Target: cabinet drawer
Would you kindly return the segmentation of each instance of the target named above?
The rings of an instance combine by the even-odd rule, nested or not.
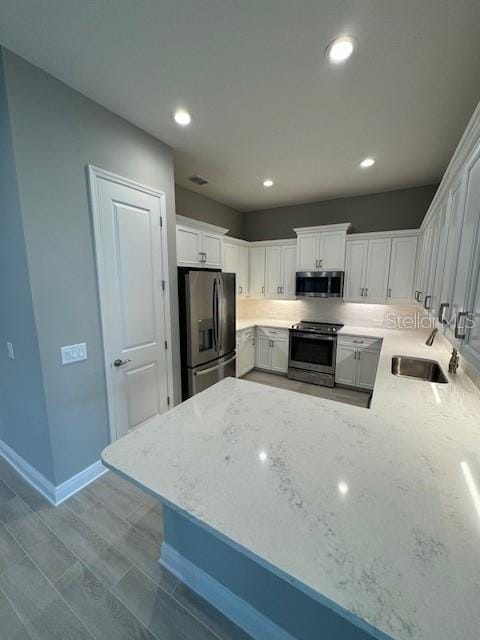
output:
[[[262,336],[273,339],[283,339],[288,340],[289,334],[288,329],[280,329],[265,327],[257,327],[258,336]]]
[[[246,329],[237,331],[236,338],[237,336],[237,342],[243,342],[251,340],[255,339],[254,338],[255,332],[254,328],[250,328]]]
[[[355,336],[339,335],[337,339],[339,345],[356,348],[360,350],[365,348],[376,349],[381,350],[382,339],[378,338],[369,337],[361,336]]]

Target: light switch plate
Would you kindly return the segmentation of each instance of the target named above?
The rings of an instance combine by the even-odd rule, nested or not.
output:
[[[63,365],[69,364],[85,360],[87,359],[87,347],[86,343],[77,344],[61,347],[61,357]]]
[[[15,358],[13,343],[9,342],[6,343],[7,349],[7,351],[9,359],[14,360]]]

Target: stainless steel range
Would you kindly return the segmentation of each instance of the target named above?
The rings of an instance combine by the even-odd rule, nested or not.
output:
[[[335,386],[335,372],[337,337],[337,332],[345,325],[337,324],[305,321],[301,321],[289,330],[289,348],[288,377],[292,379],[330,387]]]

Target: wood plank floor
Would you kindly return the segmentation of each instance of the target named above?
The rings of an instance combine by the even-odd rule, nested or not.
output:
[[[58,507],[53,507],[17,474],[4,460],[0,458],[0,640],[250,640],[248,636],[159,565],[160,545],[162,538],[162,510],[159,504],[137,488],[110,472]]]
[[[338,387],[330,388],[294,380],[292,380],[283,375],[274,374],[264,371],[254,369],[243,376],[242,379],[260,383],[266,385],[293,391],[357,406],[365,408],[369,408],[370,392],[360,390]]]

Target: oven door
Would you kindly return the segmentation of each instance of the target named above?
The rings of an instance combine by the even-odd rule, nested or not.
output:
[[[329,335],[316,334],[312,332],[290,331],[289,340],[289,367],[332,374],[335,374],[336,351],[337,337]]]

